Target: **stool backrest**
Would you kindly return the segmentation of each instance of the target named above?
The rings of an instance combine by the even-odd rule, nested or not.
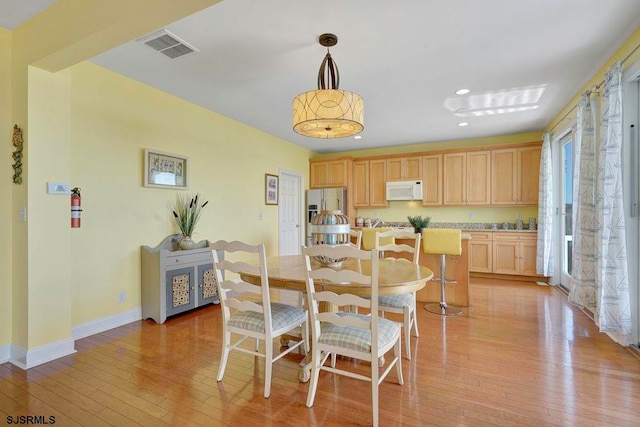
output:
[[[457,229],[428,228],[423,231],[423,249],[425,253],[432,254],[457,255],[461,255],[462,251],[461,238],[461,230]]]

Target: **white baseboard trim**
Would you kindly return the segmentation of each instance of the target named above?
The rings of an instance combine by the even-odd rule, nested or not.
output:
[[[11,345],[7,344],[8,345],[0,346],[0,364],[7,363],[10,359],[10,357]]]
[[[136,308],[113,315],[90,321],[73,327],[72,330],[72,336],[74,340],[80,339],[99,333],[142,319],[141,308]]]
[[[25,351],[24,349],[13,345],[11,348],[10,362],[22,369],[28,369],[56,359],[75,353],[74,342],[73,338],[69,338],[51,343]]]

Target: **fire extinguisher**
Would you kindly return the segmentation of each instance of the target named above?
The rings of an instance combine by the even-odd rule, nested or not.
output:
[[[80,190],[77,186],[71,190],[71,228],[80,228],[81,224],[81,211],[82,213],[81,204],[81,199]]]

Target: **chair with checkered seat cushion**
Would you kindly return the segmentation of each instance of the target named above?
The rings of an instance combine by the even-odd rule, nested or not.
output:
[[[420,250],[421,234],[412,232],[408,230],[393,229],[388,231],[376,234],[375,246],[385,258],[390,256],[394,258],[399,262],[412,262],[418,265]],[[379,297],[379,308],[384,316],[385,312],[397,313],[403,315],[403,323],[405,346],[405,354],[407,359],[411,360],[411,330],[417,338],[419,335],[417,323],[416,296],[416,292],[406,294],[384,295]],[[395,239],[404,239],[414,241],[409,244],[397,244]],[[401,258],[397,258],[397,255],[402,253],[408,254],[409,259]],[[383,239],[393,238],[392,243],[385,243]]]
[[[252,245],[236,241],[232,242],[218,241],[209,245],[211,246],[223,319],[223,338],[221,358],[217,377],[217,381],[222,381],[230,351],[234,350],[265,358],[265,378],[264,397],[268,398],[270,394],[272,365],[277,360],[302,345],[306,353],[309,349],[307,311],[291,305],[274,302],[270,300],[268,279],[264,244]],[[301,334],[302,339],[274,357],[274,339],[295,330]],[[257,274],[261,276],[261,286],[238,280],[224,280],[227,272],[238,273],[243,272]],[[241,348],[241,343],[248,338],[256,339],[255,349]],[[247,257],[258,255],[259,265],[247,264]],[[239,339],[232,343],[232,333],[240,335]],[[218,257],[217,251],[224,251],[224,256],[221,261]],[[264,341],[264,351],[260,352],[260,340]],[[242,261],[233,262],[229,260],[235,257],[241,258]]]
[[[398,323],[379,317],[378,310],[378,271],[379,255],[377,250],[367,251],[361,250],[349,245],[334,246],[326,245],[318,245],[308,248],[304,247],[306,286],[312,336],[312,364],[311,379],[306,405],[312,407],[319,381],[320,370],[371,382],[373,425],[378,426],[378,387],[395,365],[399,384],[403,384],[401,361],[401,328]],[[311,261],[315,255],[333,259],[354,258],[363,263],[370,262],[370,268],[361,267],[371,275],[347,269],[335,269],[318,265],[316,261]],[[334,289],[346,284],[369,287],[371,291],[371,298],[365,298],[346,292],[340,294],[320,289],[330,283]],[[344,367],[333,363],[326,365],[328,356],[336,354],[368,362],[369,375],[361,374],[362,370],[349,361]],[[344,312],[319,312],[320,304],[336,307],[345,306],[357,306],[371,313],[370,315]],[[393,358],[380,368],[378,361],[393,348]]]

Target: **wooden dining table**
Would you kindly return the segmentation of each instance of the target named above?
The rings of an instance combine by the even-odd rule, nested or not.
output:
[[[403,260],[390,258],[378,260],[378,271],[379,295],[385,295],[411,293],[425,287],[427,282],[433,278],[433,273],[429,268]],[[267,258],[267,270],[270,287],[301,292],[306,292],[305,263],[303,255],[291,255],[289,256],[276,256]],[[371,294],[370,286],[348,283],[341,284],[316,282],[316,290],[321,291],[327,290],[339,293],[350,293],[362,296],[366,296]],[[356,271],[367,275],[371,275],[371,261],[348,258],[343,263],[340,269]],[[300,363],[301,370],[299,378],[301,382],[309,381],[311,365],[310,354]],[[260,274],[240,273],[242,280],[258,285],[262,284]],[[322,264],[312,259],[312,269],[320,268]]]

